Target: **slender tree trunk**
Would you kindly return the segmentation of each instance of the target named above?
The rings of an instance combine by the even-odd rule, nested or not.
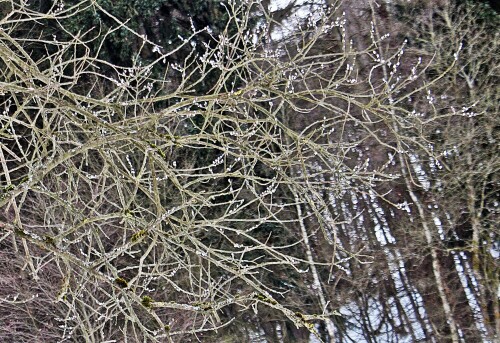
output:
[[[410,174],[411,173],[406,167],[405,160],[403,156],[403,150],[401,146],[398,146],[398,157],[404,181],[409,194],[418,211],[426,240],[426,242],[431,249],[431,253],[433,272],[438,292],[450,331],[451,339],[453,343],[458,343],[459,339],[457,327],[453,315],[452,310],[445,291],[445,282],[442,276],[441,268],[437,250],[434,246],[432,234],[427,221],[423,207],[419,199],[412,189],[412,186],[409,180]],[[370,1],[370,5],[372,13],[372,19],[374,23],[377,23],[373,1]],[[378,30],[378,25],[374,24],[374,29],[377,39],[380,39],[380,34]],[[384,65],[382,68],[386,81],[388,78],[387,67]],[[395,123],[392,128],[397,136],[399,134],[397,125]],[[380,56],[383,57],[384,53],[380,45],[378,47]],[[395,119],[395,114],[392,110],[393,119]]]
[[[328,304],[321,283],[319,275],[316,268],[307,230],[304,221],[300,204],[300,200],[296,191],[292,189],[292,191],[296,205],[296,208],[299,219],[299,223],[301,231],[302,237],[306,251],[306,255],[307,259],[313,278],[313,287],[317,292],[320,302],[321,306],[325,312],[327,308]],[[332,320],[328,319],[325,322],[326,327],[331,343],[335,343],[335,328],[334,324]]]
[[[459,342],[458,332],[451,308],[445,290],[445,283],[442,276],[440,263],[436,247],[435,249],[432,234],[427,222],[423,207],[415,193],[411,190],[411,186],[405,174],[407,174],[404,167],[404,162],[402,158],[400,158],[400,163],[402,164],[402,168],[406,184],[407,184],[409,194],[418,211],[426,240],[426,242],[431,248],[431,253],[433,272],[436,282],[437,289],[447,321],[449,326],[452,342],[457,343]]]

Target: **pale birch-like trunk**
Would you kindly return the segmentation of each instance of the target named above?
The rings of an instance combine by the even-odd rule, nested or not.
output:
[[[458,343],[459,339],[458,330],[453,315],[452,311],[445,289],[445,283],[442,276],[440,263],[436,248],[434,246],[432,233],[427,221],[423,207],[417,195],[413,192],[413,188],[409,180],[411,171],[407,170],[403,154],[403,148],[398,144],[398,157],[403,178],[409,194],[418,211],[426,240],[426,242],[431,249],[431,253],[433,273],[435,279],[439,297],[441,301],[443,309],[450,331],[451,338],[453,343]],[[375,15],[375,10],[373,1],[370,2],[373,23],[377,22]],[[388,73],[386,65],[382,65],[382,69],[385,80],[388,80]],[[380,34],[378,30],[378,25],[374,24],[374,35],[380,40]],[[399,134],[397,125],[395,123],[392,128],[397,136]],[[381,57],[384,57],[384,52],[379,44],[378,46],[379,53]],[[395,119],[395,112],[392,110],[393,119]]]
[[[313,287],[318,293],[319,300],[324,312],[326,311],[328,304],[326,300],[325,294],[323,290],[318,272],[316,268],[307,230],[305,225],[299,198],[295,190],[291,190],[294,196],[298,218],[299,223],[303,242],[306,249],[306,255],[309,267],[311,271],[313,278]],[[333,322],[328,318],[325,322],[326,327],[331,343],[335,343],[335,327]]]

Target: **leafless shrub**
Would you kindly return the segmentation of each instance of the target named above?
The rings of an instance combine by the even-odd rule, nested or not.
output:
[[[383,155],[375,167],[351,161],[349,153],[369,139],[397,152],[400,146],[385,143],[374,123],[380,123],[390,132],[393,121],[404,126],[408,111],[397,107],[398,102],[418,92],[408,90],[422,68],[402,77],[391,73],[381,83],[379,76],[388,63],[397,64],[403,52],[402,48],[382,62],[377,45],[385,38],[373,35],[371,45],[357,50],[346,37],[344,16],[335,8],[317,16],[284,43],[272,47],[266,27],[251,31],[247,24],[254,2],[230,3],[227,9],[231,23],[239,27],[237,33],[212,37],[218,44],[201,56],[193,52],[180,65],[163,62],[175,51],[164,52],[146,38],[138,35],[159,57],[152,65],[116,66],[91,55],[85,43],[85,35],[35,42],[46,47],[47,55],[31,58],[29,51],[32,41],[19,35],[18,28],[41,22],[56,25],[61,16],[73,16],[85,6],[100,6],[95,1],[84,1],[77,7],[40,14],[29,9],[25,3],[15,4],[0,22],[1,141],[2,233],[7,253],[20,263],[31,286],[43,293],[43,300],[28,300],[34,290],[28,289],[16,301],[23,304],[26,316],[14,309],[13,288],[2,288],[1,303],[13,317],[1,339],[39,337],[43,340],[102,342],[107,340],[150,341],[181,341],[193,336],[201,337],[231,325],[237,312],[269,311],[319,336],[314,323],[324,321],[333,336],[332,314],[322,288],[319,268],[334,270],[350,259],[363,260],[358,249],[351,250],[338,245],[336,226],[343,224],[330,212],[324,195],[341,198],[349,191],[365,194],[381,181],[393,179]],[[274,285],[275,275],[311,275],[311,293],[317,293],[323,313],[302,313],[285,302],[287,290]],[[29,310],[42,305],[53,314],[40,327],[40,333],[27,330]],[[311,248],[319,239],[328,242],[334,252],[342,252],[343,260],[328,257],[318,261]],[[333,30],[340,32],[338,48],[324,54],[316,50],[319,40]],[[379,54],[369,73],[357,74],[356,60]],[[210,75],[217,77],[209,91],[201,94],[196,87]],[[165,78],[153,77],[152,68],[164,64]],[[194,28],[193,36],[210,31]],[[3,282],[11,284],[13,269]],[[190,47],[190,38],[185,38],[183,48]]]

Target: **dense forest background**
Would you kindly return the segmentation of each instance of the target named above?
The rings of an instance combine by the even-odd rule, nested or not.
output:
[[[500,217],[499,14],[494,2],[457,0],[316,0],[312,1],[226,0],[0,0],[0,342],[494,342],[500,339]]]

